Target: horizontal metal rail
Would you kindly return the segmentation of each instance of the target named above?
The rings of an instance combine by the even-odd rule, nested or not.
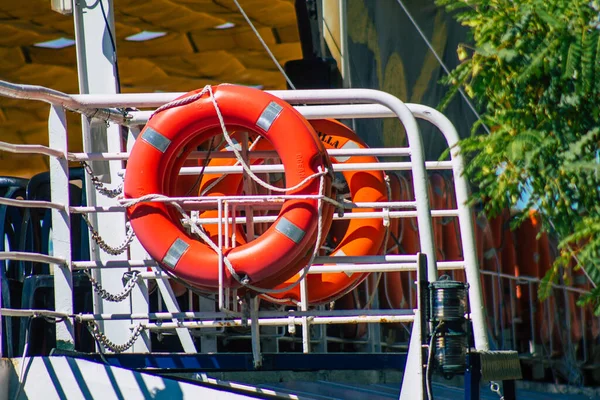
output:
[[[375,163],[340,163],[332,165],[334,172],[355,171],[377,171],[384,170],[389,171],[396,170],[411,170],[413,165],[409,162],[379,162]],[[243,166],[208,166],[206,167],[184,167],[180,169],[180,175],[199,175],[200,173],[211,174],[220,174],[243,173]],[[256,173],[281,173],[285,172],[283,164],[272,164],[270,165],[251,165],[250,170]],[[431,170],[452,170],[452,161],[426,161],[426,169]],[[123,169],[120,173],[125,173]]]
[[[358,256],[352,257],[348,256],[344,257],[319,256],[315,258],[315,262],[310,268],[310,273],[336,272],[350,272],[349,266],[352,266],[352,272],[383,272],[406,271],[415,271],[416,265],[411,258],[414,256],[394,255],[389,255],[385,256]],[[93,261],[73,261],[72,264],[73,269],[116,268],[153,267],[157,267],[160,265],[153,260],[121,261],[116,260],[107,262]],[[459,260],[455,261],[437,261],[438,270],[457,270],[464,269],[465,265],[464,261]],[[169,278],[169,276],[159,271],[153,272],[149,271],[140,273],[140,277],[146,279],[160,279]],[[344,265],[344,268],[334,268],[335,265]]]
[[[495,272],[494,271],[480,270],[480,274],[485,275],[502,278],[508,279],[516,282],[517,284],[522,283],[540,283],[543,281],[539,278],[526,276],[515,276],[503,273]],[[586,290],[558,284],[551,283],[551,286],[556,289],[567,290],[567,291],[582,294],[589,294],[590,292]]]
[[[38,253],[23,252],[15,251],[6,251],[4,252],[0,252],[0,260],[16,260],[25,261],[46,263],[60,265],[64,265],[66,262],[66,260],[62,258],[47,255]]]
[[[38,154],[56,157],[60,158],[65,156],[65,153],[59,150],[51,148],[46,146],[34,144],[33,145],[27,144],[13,144],[1,141],[0,142],[0,150],[18,154]]]
[[[69,318],[73,316],[63,313],[50,310],[36,309],[20,309],[4,308],[0,308],[0,315],[4,317],[37,317],[60,318]]]
[[[311,325],[348,324],[373,323],[408,323],[414,321],[414,315],[388,315],[374,316],[360,315],[333,317],[306,317],[307,321]],[[142,323],[143,327],[152,331],[171,330],[178,328],[194,329],[245,326],[252,326],[251,320],[233,319],[234,320],[190,321],[172,322],[150,323]],[[258,320],[259,326],[278,326],[303,325],[303,317],[294,318],[290,316],[285,318],[261,318]]]
[[[185,319],[207,320],[230,319],[237,317],[240,319],[242,313],[229,311],[227,312],[182,312],[172,313],[166,312],[144,313],[120,314],[111,314],[107,313],[99,314],[80,314],[76,315],[76,319],[80,321],[101,320],[139,320],[143,319],[160,320]],[[288,311],[258,311],[258,318],[294,318],[324,316],[325,317],[337,317],[354,316],[358,312],[355,310],[315,310],[301,311],[292,310]],[[404,316],[410,316],[414,315],[414,311],[409,309],[391,310],[383,310],[367,309],[360,312],[363,316],[379,316],[383,315]]]
[[[15,199],[0,197],[0,204],[16,207],[25,208],[43,208],[52,209],[65,210],[66,208],[65,204],[56,203],[48,201],[30,200]]]
[[[328,263],[378,263],[401,262],[416,262],[418,256],[414,255],[378,255],[374,256],[340,256],[336,257],[326,256],[316,256],[314,262],[323,264]],[[124,260],[112,260],[108,261],[73,261],[72,266],[76,269],[99,268],[154,267],[158,266],[157,262],[153,260],[134,260],[130,261]],[[158,277],[160,278],[167,277],[165,274]],[[161,275],[161,272],[156,273]]]
[[[409,156],[411,151],[407,148],[362,148],[358,149],[325,149],[330,157],[366,156],[382,157],[397,156]],[[131,154],[126,152],[120,152],[118,153],[69,153],[69,159],[75,161],[93,161],[116,160],[127,160]],[[192,151],[187,158],[191,159],[204,159],[209,156],[212,159],[233,159],[236,157],[233,151],[199,151]],[[277,151],[256,151],[248,150],[248,159],[268,159],[279,158]]]
[[[68,110],[80,113],[90,118],[95,118],[107,121],[115,122],[121,124],[127,124],[128,118],[123,112],[115,108],[109,106],[103,107],[89,107],[84,105],[74,97],[65,93],[41,86],[34,85],[18,84],[0,80],[0,95],[12,98],[41,101],[63,107]]]
[[[335,214],[333,218],[335,220],[370,219],[379,218],[406,218],[417,217],[416,211],[391,211],[387,212],[381,211],[377,211],[373,212],[359,212],[353,213],[349,212],[342,215]],[[458,210],[432,210],[432,217],[454,217],[458,215]],[[279,216],[274,215],[272,216],[253,216],[252,221],[255,223],[270,223],[275,221]],[[248,219],[244,216],[240,216],[238,217],[230,217],[220,219],[225,223],[245,224]],[[199,224],[216,224],[220,222],[219,218],[204,218],[192,218],[192,222]],[[373,206],[373,208],[381,208],[381,206]]]

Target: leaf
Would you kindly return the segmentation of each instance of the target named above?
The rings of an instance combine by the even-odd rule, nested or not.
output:
[[[518,52],[514,50],[510,49],[501,49],[498,53],[498,57],[503,60],[507,62],[511,62],[513,60],[518,56]]]

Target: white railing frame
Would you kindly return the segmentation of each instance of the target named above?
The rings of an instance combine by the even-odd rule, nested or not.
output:
[[[380,154],[410,157],[410,162],[382,163],[375,165],[362,165],[361,169],[412,169],[415,213],[399,211],[393,217],[417,216],[420,245],[428,260],[427,277],[429,281],[437,280],[437,269],[464,268],[470,285],[469,290],[476,348],[483,351],[489,348],[485,331],[480,281],[474,242],[474,233],[470,211],[466,204],[468,189],[466,180],[462,173],[464,166],[457,145],[459,137],[454,127],[446,117],[430,107],[404,103],[389,94],[373,90],[359,89],[341,89],[341,90],[275,91],[271,93],[293,104],[306,118],[369,118],[398,117],[405,128],[409,147],[397,149],[371,149],[372,154]],[[456,210],[434,211],[435,216],[458,216],[463,246],[464,261],[438,263],[435,257],[432,223],[427,190],[427,169],[452,169],[458,206]],[[80,95],[69,96],[82,110],[124,107],[157,107],[177,97],[178,93],[148,94]],[[414,117],[427,120],[439,128],[451,149],[451,162],[425,162],[420,133]],[[69,159],[88,160],[125,160],[128,153],[68,153],[68,149],[59,147],[60,154],[53,148],[22,148],[0,145],[3,149],[20,152],[27,150],[48,155],[63,167]],[[72,212],[123,211],[123,206],[88,206],[84,208],[71,207],[66,199],[63,210],[49,203],[44,206],[52,208],[54,221],[59,224],[59,216]],[[397,263],[390,265],[368,263],[352,265],[353,270],[377,271],[408,270],[415,267],[405,263]],[[303,329],[303,346],[305,353],[310,350],[309,326],[319,320],[304,316],[299,318]],[[230,294],[223,290],[223,264],[220,256],[220,275],[219,308],[227,311]],[[72,304],[72,288],[57,281],[65,290],[57,295],[57,304],[62,304],[67,297]],[[220,220],[229,222],[227,200],[217,199]],[[68,170],[60,172],[58,168],[51,169],[51,180],[57,179],[68,186]],[[140,124],[149,116],[149,112],[136,112],[133,119],[129,118],[127,125],[133,125],[132,120]],[[301,311],[308,311],[306,282],[301,287]],[[281,170],[281,165],[255,166],[256,171],[271,172]],[[69,254],[65,257],[66,265],[70,277],[71,268],[78,268],[77,263],[70,263],[70,242],[61,252],[68,246]],[[336,270],[328,266],[316,265],[312,273]],[[129,261],[123,262],[130,267],[151,264],[145,261]],[[360,322],[381,322],[386,316],[363,318]],[[359,166],[349,164],[335,167],[339,170],[353,170]],[[229,224],[225,222],[225,232],[220,231],[219,246],[223,237],[228,240],[227,231]],[[182,169],[182,174],[195,174],[200,172],[192,168]],[[49,124],[51,143],[56,123],[51,120]],[[222,173],[242,172],[237,168],[222,168]],[[261,317],[253,309],[252,316],[260,325]],[[171,322],[175,328],[182,328],[182,320]],[[327,317],[323,317],[323,323],[332,323]],[[61,107],[54,105],[53,109],[63,112]],[[392,214],[386,206],[386,215]],[[65,234],[59,230],[55,235],[60,235]],[[145,278],[156,279],[156,275]],[[102,266],[101,261],[94,266]],[[167,282],[161,277],[160,282]]]

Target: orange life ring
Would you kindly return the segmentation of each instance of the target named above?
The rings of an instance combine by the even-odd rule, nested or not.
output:
[[[351,256],[380,254],[386,232],[381,218],[369,219],[336,221],[329,230],[337,246],[332,255],[346,255]],[[308,275],[309,303],[313,304],[331,301],[356,287],[368,274],[327,273]],[[343,174],[348,183],[353,201],[365,202],[387,201],[387,187],[384,173],[380,171],[348,171]],[[326,148],[365,148],[366,146],[351,129],[334,120],[314,120],[309,123],[317,130],[319,137]],[[201,191],[212,185],[209,195],[233,195],[241,192],[241,175],[230,175],[221,179],[216,185],[212,184],[218,176],[206,175],[200,185]],[[370,156],[339,156],[331,161],[344,163],[377,162],[377,158]],[[300,300],[299,286],[288,291],[277,294],[270,294],[269,297],[282,300],[287,299]],[[236,161],[229,159],[214,159],[209,165],[231,165]],[[239,224],[236,233],[236,245],[246,243]],[[271,150],[270,143],[260,140],[254,150]],[[283,287],[290,285],[300,277],[295,276],[281,285]],[[216,229],[204,224],[205,231],[216,234]],[[374,211],[374,209],[358,209],[354,212]],[[299,260],[302,268],[309,258]],[[215,216],[204,212],[201,217]],[[252,160],[258,162],[263,160]]]
[[[387,272],[383,274],[379,287],[380,304],[382,308],[393,309],[406,308],[406,292],[403,287],[402,280],[403,272]],[[390,230],[390,240],[387,247],[391,249],[390,254],[398,254],[401,250],[401,245],[402,235],[401,228],[404,221],[398,218],[391,219]],[[402,191],[400,180],[397,174],[389,174],[393,202],[398,201],[406,200],[407,194]]]
[[[132,150],[127,167],[124,188],[125,198],[138,198],[146,195],[167,193],[169,185],[192,149],[219,133],[220,122],[210,96],[203,95],[192,102],[160,112],[151,119],[141,133]],[[299,184],[308,176],[331,168],[327,155],[316,134],[308,125],[303,117],[285,102],[265,92],[243,86],[224,85],[212,87],[212,91],[225,123],[232,129],[242,129],[265,137],[278,153],[285,167],[285,174],[288,187]],[[232,249],[223,250],[238,275],[247,278],[250,284],[262,287],[273,287],[298,272],[296,268],[297,260],[305,256],[316,235],[318,215],[318,201],[314,199],[293,199],[285,202],[275,224],[263,235],[252,242]],[[129,208],[128,215],[138,239],[151,256],[172,273],[199,288],[216,290],[218,286],[218,255],[211,247],[185,233],[178,219],[173,219],[168,206],[157,202],[141,202]],[[320,178],[310,180],[292,193],[298,195],[319,195]],[[223,276],[226,288],[241,286],[225,268]],[[325,195],[331,195],[331,176],[325,175]],[[182,98],[198,94],[200,90],[185,94]],[[332,214],[333,208],[324,208],[322,212]],[[289,133],[294,133],[294,140],[290,142]]]
[[[372,218],[368,219],[350,219],[347,228],[330,256],[359,256],[380,254],[386,231],[381,218]],[[338,298],[353,289],[367,277],[369,273],[340,273],[309,274],[307,277],[308,299],[309,304],[322,304]],[[345,171],[343,175],[348,185],[353,202],[372,202],[387,201],[387,187],[384,173],[380,171]],[[311,120],[311,124],[315,129],[325,147],[331,149],[354,149],[367,147],[354,131],[342,124],[334,120]],[[377,162],[377,158],[372,156],[331,156],[332,163],[370,163]],[[300,300],[300,290],[298,285],[286,292],[269,295],[281,300],[286,299]],[[371,208],[352,209],[356,213],[377,211]],[[282,286],[288,285],[295,281],[297,276],[285,282]],[[331,226],[335,230],[336,221]]]

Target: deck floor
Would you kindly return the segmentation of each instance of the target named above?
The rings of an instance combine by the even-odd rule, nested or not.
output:
[[[317,381],[313,382],[286,382],[275,384],[265,384],[258,386],[305,397],[316,400],[353,400],[358,399],[381,400],[398,399],[400,384],[378,384],[364,385],[332,382],[328,381]],[[599,398],[581,394],[560,394],[521,389],[517,389],[517,399],[536,400],[587,400]],[[434,381],[433,386],[434,400],[455,400],[464,398],[464,389]],[[491,391],[488,387],[482,387],[480,395],[481,400],[499,400],[499,396]]]

